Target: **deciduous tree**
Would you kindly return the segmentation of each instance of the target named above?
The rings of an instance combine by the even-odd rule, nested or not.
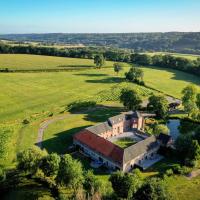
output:
[[[114,65],[114,71],[118,74],[123,68],[123,64],[121,63],[114,63],[113,67]]]
[[[147,108],[151,111],[155,112],[157,116],[157,117],[162,118],[166,118],[168,115],[168,102],[164,96],[159,96],[161,95],[157,96],[153,95],[149,97],[149,102],[147,106]]]
[[[101,53],[100,55],[96,55],[94,58],[94,64],[99,68],[101,68],[105,63],[105,59],[103,55]]]
[[[130,110],[134,110],[134,111],[140,108],[140,104],[142,103],[142,100],[140,96],[137,91],[129,89],[125,89],[127,88],[123,89],[122,89],[120,97],[120,102],[124,104],[123,105],[127,108],[126,109]]]

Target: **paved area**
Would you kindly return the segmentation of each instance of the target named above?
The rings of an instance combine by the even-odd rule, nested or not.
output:
[[[109,138],[108,140],[112,142],[115,142],[123,138],[130,138],[136,141],[137,142],[141,141],[142,140],[144,139],[141,137],[140,137],[133,132],[129,131],[131,132],[125,132],[119,135],[115,136]]]
[[[142,163],[138,165],[144,169],[144,170],[156,163],[164,158],[164,157],[158,154],[154,157],[152,158],[150,158],[141,162]]]

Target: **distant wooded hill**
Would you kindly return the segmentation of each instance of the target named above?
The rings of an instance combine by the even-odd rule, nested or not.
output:
[[[63,44],[79,44],[97,46],[109,46],[123,48],[133,49],[136,51],[163,51],[185,53],[200,54],[200,32],[169,32],[167,33],[134,33],[98,34],[64,34],[60,33],[42,34],[18,34],[0,35],[0,39],[4,39],[18,41],[23,42],[27,41],[47,43],[48,44],[52,43]]]

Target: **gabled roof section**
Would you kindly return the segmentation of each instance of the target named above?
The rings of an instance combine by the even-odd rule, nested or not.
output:
[[[107,158],[109,160],[111,160],[116,163],[122,165],[123,161],[123,149],[114,144],[107,140],[93,133],[86,129],[85,129],[80,132],[74,135],[74,139],[85,145],[92,150]]]
[[[114,125],[125,120],[125,114],[119,114],[121,115],[117,115],[109,118],[108,121],[112,124],[110,125]]]
[[[132,117],[135,118],[139,118],[143,116],[139,113],[141,112],[136,111],[134,113],[133,111]]]
[[[102,122],[104,123],[100,123],[90,127],[86,128],[86,129],[95,134],[99,135],[108,131],[111,131],[112,129],[112,127],[107,123],[109,122]]]
[[[126,163],[139,156],[140,155],[145,153],[152,149],[153,149],[159,146],[158,141],[157,143],[156,138],[155,136],[151,136],[131,146],[128,146],[130,147],[124,149],[123,163],[125,164]]]

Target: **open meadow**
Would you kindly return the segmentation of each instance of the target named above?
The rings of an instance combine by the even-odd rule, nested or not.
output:
[[[158,55],[167,55],[165,54],[177,57],[182,57],[187,59],[196,60],[198,58],[200,58],[200,55],[188,54],[175,53],[165,52],[145,52],[145,54],[147,54],[151,56]]]
[[[43,146],[49,152],[65,153],[72,142],[72,135],[83,128],[99,122],[105,121],[108,117],[117,114],[122,110],[122,106],[119,102],[119,96],[122,88],[127,87],[135,89],[142,95],[143,99],[147,99],[148,96],[159,91],[181,99],[181,90],[190,83],[195,84],[200,91],[200,81],[199,77],[176,70],[153,67],[142,67],[144,74],[144,80],[147,87],[140,86],[136,84],[125,82],[124,77],[124,73],[129,70],[129,65],[125,64],[122,72],[117,75],[112,68],[113,62],[106,62],[106,66],[101,69],[90,69],[61,72],[18,73],[0,73],[0,83],[1,87],[0,100],[0,124],[7,126],[12,126],[15,130],[12,135],[8,146],[7,159],[3,160],[0,164],[11,168],[15,163],[15,158],[16,152],[27,148],[37,143],[38,131],[41,122],[45,119],[60,115],[67,115],[66,119],[53,123],[44,131],[43,142]],[[55,69],[61,65],[74,66],[74,67],[82,65],[87,66],[94,66],[93,60],[52,57],[48,56],[20,55],[0,55],[0,66],[8,67],[11,69],[37,69],[50,68]],[[177,177],[172,180],[167,182],[171,191],[177,196],[189,195],[188,187],[194,192],[193,199],[198,200],[198,188],[200,183],[198,178],[191,181],[187,180],[183,177]],[[78,100],[95,100],[99,104],[97,108],[93,110],[76,114],[67,112],[67,104]],[[98,171],[94,173],[101,179],[108,183],[108,175]],[[22,125],[23,119],[27,119],[30,123],[26,125]],[[146,176],[152,176],[151,172],[143,175]],[[88,168],[88,163],[84,161],[84,166]],[[181,182],[180,190],[176,189]]]
[[[52,69],[64,69],[68,67],[95,67],[93,60],[89,59],[71,58],[49,56],[31,55],[25,54],[0,54],[0,69],[6,68],[10,69],[19,70],[25,70]],[[106,62],[106,66],[110,66],[110,68],[113,64],[113,62]]]

